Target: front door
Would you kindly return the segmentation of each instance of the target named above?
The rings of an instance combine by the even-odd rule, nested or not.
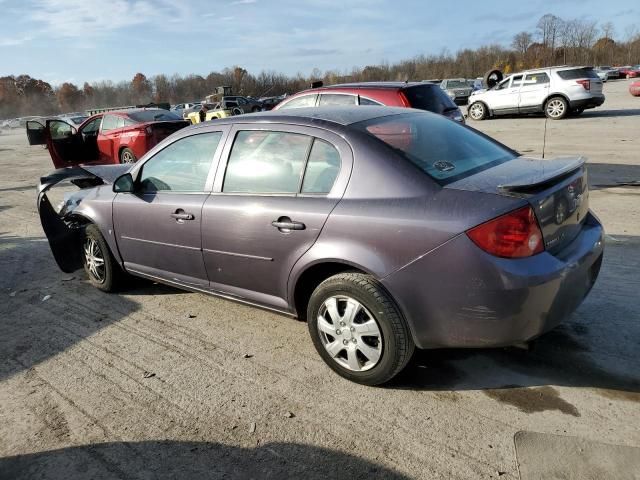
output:
[[[342,196],[351,167],[351,151],[344,141],[324,131],[300,127],[272,128],[266,129],[239,129],[231,132],[235,139],[232,146],[227,144],[222,158],[228,158],[225,170],[221,164],[213,194],[206,200],[203,211],[203,254],[212,289],[258,303],[283,309],[287,308],[287,281],[294,264],[315,242],[328,216]]]
[[[210,192],[223,130],[192,135],[178,139],[157,153],[133,172],[135,180],[135,193],[117,193],[113,206],[114,226],[119,250],[126,269],[154,277],[197,287],[207,287],[209,282],[203,262],[201,237],[202,207]]]
[[[490,103],[490,107],[493,112],[499,114],[516,113],[518,110],[519,92],[522,80],[522,75],[514,75],[497,85],[491,92]]]

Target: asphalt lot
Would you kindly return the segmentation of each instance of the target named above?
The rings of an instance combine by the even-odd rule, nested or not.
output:
[[[211,297],[139,281],[124,295],[105,294],[91,288],[81,272],[69,275],[57,270],[40,226],[35,206],[35,188],[38,178],[53,168],[46,149],[27,146],[24,131],[0,133],[0,478],[316,478],[520,478],[513,442],[516,432],[525,431],[574,436],[589,441],[640,447],[640,310],[640,187],[623,185],[640,179],[640,99],[629,96],[626,80],[605,84],[606,104],[577,118],[547,122],[546,157],[578,153],[589,157],[592,208],[602,220],[608,233],[601,277],[583,305],[563,325],[540,339],[532,352],[513,349],[419,351],[405,372],[384,389],[355,385],[330,372],[315,352],[303,322]],[[469,124],[528,155],[541,155],[545,119],[502,118]]]

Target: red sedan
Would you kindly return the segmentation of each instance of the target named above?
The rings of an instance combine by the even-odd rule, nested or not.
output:
[[[27,121],[27,135],[30,145],[47,145],[55,167],[60,168],[72,165],[89,164],[133,163],[158,143],[176,131],[189,125],[189,123],[173,113],[166,110],[153,108],[154,109],[132,109],[106,112],[91,116],[78,127],[58,119],[47,120],[45,125],[37,121]]]
[[[620,73],[621,78],[633,78],[640,77],[640,65],[635,65],[633,66],[629,66],[617,68]]]

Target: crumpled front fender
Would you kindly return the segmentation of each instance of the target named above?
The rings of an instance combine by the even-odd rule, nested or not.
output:
[[[54,258],[59,267],[63,272],[70,273],[83,267],[83,261],[81,251],[81,246],[84,224],[73,218],[67,210],[62,217],[53,207],[47,195],[49,189],[62,181],[69,181],[81,188],[93,187],[104,183],[101,178],[80,167],[71,167],[57,170],[42,178],[38,187],[38,194],[37,205],[42,227],[48,240]]]

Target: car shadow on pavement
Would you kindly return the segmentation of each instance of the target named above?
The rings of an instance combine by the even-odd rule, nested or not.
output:
[[[10,457],[0,458],[0,480],[29,480],[35,478],[45,478],[55,480],[130,478],[176,479],[181,478],[192,480],[217,478],[234,479],[275,479],[296,478],[315,479],[338,478],[404,479],[408,477],[387,468],[348,454],[313,446],[291,443],[267,443],[254,448],[244,448],[216,443],[171,441],[158,441],[101,443]]]
[[[101,292],[89,284],[82,270],[71,274],[66,274],[58,270],[45,237],[22,237],[0,234],[0,322],[0,382],[16,374],[30,369],[64,351],[100,330],[139,309],[139,304],[121,295],[113,295]],[[154,289],[154,294],[162,293],[163,289]]]
[[[485,390],[553,385],[602,389],[610,396],[640,402],[640,357],[638,353],[638,340],[640,336],[640,316],[638,304],[638,292],[640,288],[640,237],[616,235],[607,242],[601,273],[593,289],[576,312],[562,324],[534,341],[530,350],[514,348],[422,350],[416,352],[410,364],[388,387],[392,388],[443,391]]]
[[[591,110],[587,110],[579,116],[586,118],[602,118],[621,117],[625,117],[640,116],[640,109],[617,109],[613,110],[603,109],[595,109]]]
[[[640,165],[603,163],[587,162],[587,166],[589,178],[589,186],[590,190],[599,190],[608,188],[625,187],[631,187],[640,186]]]

